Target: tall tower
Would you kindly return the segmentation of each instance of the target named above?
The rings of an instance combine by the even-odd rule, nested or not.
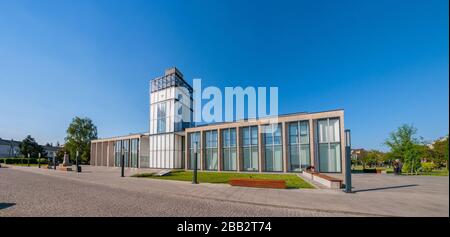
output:
[[[150,81],[150,106],[149,159],[149,168],[184,168],[184,129],[193,126],[193,99],[192,95],[193,91],[192,87],[183,79],[183,75],[176,67],[165,70],[165,75],[154,79]]]

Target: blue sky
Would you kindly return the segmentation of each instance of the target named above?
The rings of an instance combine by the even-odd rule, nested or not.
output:
[[[189,83],[194,78],[203,78],[203,86],[279,86],[279,113],[289,113],[303,111],[313,112],[341,108],[345,109],[345,126],[351,129],[354,147],[387,149],[381,145],[390,132],[405,122],[416,126],[420,135],[429,141],[449,133],[449,60],[448,1],[353,1],[157,1],[114,1],[110,0],[40,1],[0,0],[0,119],[0,137],[19,140],[30,134],[41,143],[63,141],[67,127],[74,116],[88,116],[97,125],[100,138],[148,130],[148,81],[162,74],[165,68],[175,65],[182,71]]]

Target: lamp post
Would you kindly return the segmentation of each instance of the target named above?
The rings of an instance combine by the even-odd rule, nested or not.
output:
[[[30,165],[29,163],[30,159],[30,155],[28,152],[27,157],[28,155],[27,164],[28,168]]]
[[[38,156],[38,168],[41,168],[40,162],[41,154],[39,151]]]
[[[125,153],[128,151],[125,149],[124,148],[122,152],[121,165],[121,177],[125,177],[124,174],[125,158]]]
[[[197,173],[197,168],[198,170],[197,163],[197,158],[198,160],[197,156],[198,150],[197,152],[198,146],[198,142],[195,142],[194,145],[194,161],[193,178],[192,183],[194,184],[198,184]]]
[[[346,129],[345,132],[345,143],[346,141],[345,148],[345,158],[346,162],[345,181],[345,190],[343,190],[347,193],[352,193],[351,171],[351,138],[350,129]]]

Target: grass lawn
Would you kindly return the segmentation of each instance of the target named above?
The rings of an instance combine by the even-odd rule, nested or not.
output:
[[[287,188],[291,189],[308,188],[314,188],[314,187],[296,175],[294,174],[260,174],[242,173],[220,172],[198,172],[198,181],[201,183],[228,183],[230,178],[247,178],[264,179],[285,180],[286,182]],[[173,171],[172,173],[166,176],[155,176],[151,173],[146,173],[136,174],[132,177],[142,177],[149,178],[170,180],[187,181],[192,181],[193,171]]]

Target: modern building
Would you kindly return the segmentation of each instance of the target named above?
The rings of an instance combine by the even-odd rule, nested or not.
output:
[[[91,165],[118,167],[123,153],[126,167],[141,168],[192,169],[194,165],[194,143],[198,144],[198,152],[197,166],[200,170],[219,171],[254,172],[299,172],[312,167],[316,171],[326,173],[345,173],[344,111],[340,109],[331,111],[308,113],[297,113],[278,116],[275,124],[268,118],[209,124],[194,126],[193,121],[193,110],[192,87],[183,79],[183,75],[175,68],[167,69],[164,76],[151,80],[150,85],[150,128],[148,133],[136,134],[112,138],[93,140],[91,144]]]

